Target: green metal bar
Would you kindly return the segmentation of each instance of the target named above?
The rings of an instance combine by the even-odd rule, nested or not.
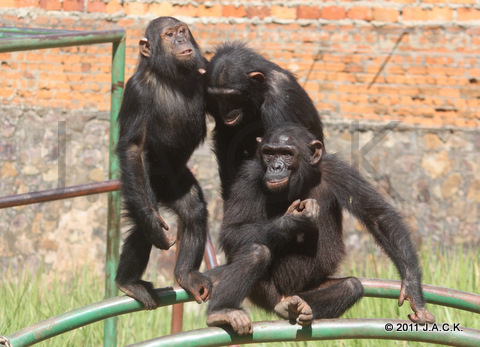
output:
[[[141,303],[127,296],[121,296],[108,299],[70,311],[48,319],[18,331],[6,337],[13,347],[29,346],[68,331],[102,320],[107,318],[138,311],[143,310],[143,307]],[[193,297],[189,296],[180,286],[155,289],[160,301],[160,306],[165,306],[177,303],[192,301]]]
[[[117,180],[120,178],[119,162],[115,150],[119,134],[117,120],[120,109],[123,96],[125,71],[125,36],[121,41],[113,44],[112,53],[112,75],[111,98],[110,121],[109,162],[109,180]],[[121,195],[120,191],[110,192],[108,198],[107,244],[106,259],[106,266],[105,293],[107,299],[116,296],[118,293],[115,282],[115,276],[119,261],[120,231]],[[113,317],[106,320],[104,324],[104,347],[116,347],[117,325],[118,317]]]
[[[472,312],[480,314],[480,295],[470,293],[431,285],[422,285],[425,299],[429,303],[441,305]],[[364,278],[359,278],[364,288],[365,296],[370,297],[388,298],[393,299],[398,299],[400,288],[400,281],[390,280],[384,280]]]
[[[16,332],[7,337],[14,347],[28,346],[57,335],[100,320],[119,315],[142,310],[142,305],[133,299],[125,296],[112,298],[74,310],[46,320]],[[431,291],[435,292],[435,299],[438,304],[480,313],[479,301],[480,295],[434,286],[424,286],[425,299],[429,301]],[[398,297],[400,281],[384,281],[376,279],[361,279],[365,289],[365,296],[382,297],[387,298]],[[178,286],[156,289],[160,302],[160,306],[193,301],[193,297]],[[382,288],[382,282],[388,290],[382,291],[377,288]],[[470,304],[461,303],[465,300],[469,300]],[[477,335],[479,330],[472,330]],[[394,285],[398,288],[390,289]],[[393,322],[393,319],[386,322]]]
[[[125,35],[125,30],[121,29],[116,29],[114,30],[105,30],[97,31],[79,32],[55,33],[44,35],[35,35],[22,38],[17,37],[13,38],[1,38],[0,53],[6,52],[36,49],[54,48],[72,46],[95,44],[117,42],[121,41]]]
[[[328,340],[339,339],[374,339],[397,340],[425,342],[456,346],[480,346],[480,330],[458,327],[461,331],[455,331],[457,327],[450,325],[438,325],[439,329],[448,329],[448,332],[431,331],[432,326],[427,327],[429,331],[423,331],[424,327],[415,325],[409,321],[403,320],[369,319],[333,319],[331,320],[315,320],[310,326],[302,327],[291,324],[287,321],[259,322],[253,324],[253,335],[239,336],[229,327],[215,327],[196,330],[162,337],[130,345],[130,347],[150,347],[173,346],[177,347],[188,346],[220,346],[236,344],[259,343],[285,341]],[[398,331],[398,327],[406,328],[407,331]],[[392,331],[388,331],[390,327],[394,327]]]

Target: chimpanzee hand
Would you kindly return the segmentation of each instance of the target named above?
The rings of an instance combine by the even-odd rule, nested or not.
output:
[[[300,199],[296,200],[290,205],[285,214],[288,215],[288,214],[296,216],[304,216],[308,218],[311,222],[316,224],[320,213],[320,209],[318,204],[315,199],[307,199],[302,201]]]
[[[167,250],[176,243],[176,236],[166,232],[164,232],[170,230],[168,225],[161,216],[158,211],[153,211],[150,223],[150,231],[148,231],[146,236],[149,241],[156,247],[160,249]]]
[[[403,305],[404,300],[408,300],[412,309],[415,313],[407,315],[412,322],[422,325],[428,323],[435,323],[435,316],[427,310],[423,304],[419,304],[418,301],[419,294],[415,292],[413,286],[407,281],[402,280],[400,293],[398,303],[399,307]]]
[[[199,304],[205,302],[209,300],[211,295],[213,286],[210,278],[197,271],[192,271],[186,276],[178,276],[176,279],[180,286],[192,294],[195,300]]]

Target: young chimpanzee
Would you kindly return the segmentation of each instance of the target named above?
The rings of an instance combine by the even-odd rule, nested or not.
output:
[[[174,237],[165,233],[169,228],[158,212],[158,203],[177,214],[180,240],[178,257],[175,269],[175,277],[180,285],[193,294],[197,302],[208,300],[211,290],[211,281],[198,271],[205,248],[207,224],[207,209],[200,186],[186,165],[194,149],[203,141],[206,134],[205,113],[205,93],[201,75],[207,63],[186,24],[170,17],[161,17],[149,22],[144,38],[140,40],[140,55],[137,69],[126,85],[124,97],[119,116],[120,133],[117,148],[121,171],[122,191],[127,218],[133,223],[123,246],[116,278],[117,287],[130,296],[142,302],[147,310],[158,307],[153,290],[152,283],[140,280],[147,266],[152,245],[165,250],[172,246],[175,241]]]
[[[227,264],[206,273],[212,277],[214,288],[207,313],[207,324],[211,326],[230,324],[239,335],[252,333],[251,319],[241,308],[242,301],[247,297],[255,304],[267,310],[275,311],[282,318],[295,320],[302,325],[309,324],[313,319],[338,317],[363,296],[363,286],[356,277],[331,278],[345,254],[342,232],[342,209],[346,209],[362,222],[396,265],[402,281],[399,304],[408,299],[414,312],[408,316],[412,321],[422,324],[434,322],[435,318],[426,308],[421,286],[421,274],[416,253],[407,229],[399,213],[356,171],[333,155],[322,154],[322,144],[303,127],[295,124],[270,129],[260,141],[256,157],[245,162],[232,188],[229,199],[225,201],[224,219],[219,242],[226,255]]]
[[[290,72],[261,56],[241,43],[226,43],[218,48],[207,69],[208,93],[209,98],[208,107],[210,113],[215,117],[216,125],[213,134],[214,150],[217,156],[223,197],[228,199],[228,192],[241,163],[245,160],[254,156],[256,149],[256,137],[263,136],[264,131],[285,122],[291,122],[303,125],[315,135],[316,139],[323,143],[323,127],[318,113],[312,101]]]

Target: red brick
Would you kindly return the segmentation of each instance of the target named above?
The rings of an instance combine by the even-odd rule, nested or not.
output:
[[[216,4],[212,6],[207,6],[202,4],[198,6],[198,12],[197,16],[200,17],[221,17],[222,15],[222,5],[218,4]]]
[[[443,21],[451,21],[453,17],[453,12],[450,8],[445,6],[446,7],[435,7],[430,10],[428,14],[428,19],[430,20]]]
[[[263,6],[250,6],[246,8],[247,14],[249,18],[259,17],[257,18],[263,19],[271,15],[271,11],[269,7]]]
[[[21,8],[24,7],[37,7],[39,3],[39,1],[37,0],[15,0],[16,6],[17,7]]]
[[[353,19],[363,20],[367,21],[371,21],[373,17],[372,10],[371,8],[367,7],[353,7],[348,11],[347,16],[348,18]]]
[[[129,15],[141,16],[146,14],[148,10],[148,3],[130,2],[124,4],[124,9],[126,14]],[[104,9],[102,12],[106,11],[106,3]]]
[[[0,0],[0,8],[11,8],[15,7],[16,0]]]
[[[422,8],[416,7],[408,7],[410,8],[405,8],[402,12],[402,14],[403,20],[408,21],[418,20],[419,21],[424,21],[428,20],[428,15],[427,11],[423,10]]]
[[[112,1],[108,1],[107,8],[106,6],[106,11],[108,14],[112,14],[120,12],[123,10],[123,7],[119,0],[114,0]],[[151,6],[154,4],[150,4],[149,9],[149,13],[151,10]],[[164,15],[166,15],[165,13]]]
[[[186,6],[180,5],[176,5],[173,7],[177,16],[183,16],[194,17],[198,15],[198,8],[192,5],[184,5]]]
[[[90,12],[106,12],[106,3],[102,1],[96,0],[92,1],[87,1],[87,11]]]
[[[346,17],[345,7],[332,6],[327,6],[322,8],[321,13],[322,18],[335,20],[347,18]]]
[[[457,11],[457,19],[460,21],[467,21],[480,20],[480,10],[479,10],[472,8],[458,8]]]
[[[397,21],[399,16],[399,12],[395,9],[391,8],[373,8],[372,13],[373,11],[373,20],[377,21],[388,22],[395,22]]]
[[[55,10],[57,11],[61,9],[61,5],[60,0],[40,0],[40,4],[39,2],[40,8],[47,10]]]
[[[317,19],[321,17],[321,11],[318,7],[314,7],[304,6],[301,5],[297,7],[297,18],[300,19]]]
[[[272,6],[271,9],[271,15],[277,18],[288,19],[295,19],[297,14],[296,8],[294,7],[276,6]]]
[[[247,11],[246,11],[244,6],[239,6],[237,7],[233,5],[227,5],[222,7],[222,16],[225,17],[234,17],[239,18],[248,16],[247,15]]]

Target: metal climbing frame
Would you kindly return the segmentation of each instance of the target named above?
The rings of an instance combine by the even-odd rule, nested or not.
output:
[[[8,196],[0,198],[0,208],[4,208],[98,193],[109,192],[108,199],[107,241],[106,262],[106,298],[118,295],[114,280],[119,256],[120,228],[120,206],[121,198],[118,190],[120,186],[118,161],[115,155],[114,149],[118,138],[118,131],[116,123],[123,95],[125,62],[125,29],[93,31],[74,31],[47,29],[41,29],[2,27],[0,31],[0,53],[27,50],[64,47],[95,44],[112,43],[111,101],[110,112],[109,170],[109,181],[54,189],[17,195]],[[104,346],[116,346],[116,317],[105,321]]]
[[[425,331],[421,328],[416,331],[391,331],[386,328],[390,325],[394,328],[399,325],[412,324],[410,321],[385,319],[335,319],[331,320],[315,320],[311,326],[303,327],[292,325],[286,321],[268,322],[258,322],[254,324],[254,334],[249,336],[238,336],[229,328],[207,328],[166,336],[136,344],[133,346],[218,346],[236,344],[282,341],[295,341],[368,338],[427,342],[459,346],[480,346],[480,330],[462,327],[447,326],[440,323],[441,329],[450,332]],[[110,317],[143,310],[142,304],[126,296],[120,296],[82,307],[35,324],[7,336],[8,341],[12,347],[28,346],[60,334]],[[430,303],[447,306],[480,314],[480,295],[429,285],[423,285],[425,299]],[[365,296],[370,297],[397,299],[400,291],[400,281],[391,281],[360,278],[365,290]],[[193,297],[177,286],[155,289],[162,306],[164,306],[192,301]]]
[[[110,112],[109,167],[109,180],[104,182],[92,183],[15,195],[0,197],[0,209],[11,207],[108,192],[107,248],[106,253],[106,299],[115,296],[118,292],[114,281],[119,257],[120,231],[120,213],[121,203],[119,173],[119,164],[114,150],[118,139],[118,133],[117,118],[121,105],[124,87],[125,55],[125,29],[90,31],[80,31],[28,28],[0,27],[0,53],[38,49],[54,48],[95,44],[112,43],[111,101]],[[116,333],[117,317],[105,320],[104,346],[116,346]],[[210,237],[208,234],[205,258],[208,269],[216,265],[216,260]],[[181,331],[182,319],[182,310],[178,306],[172,315],[172,325],[177,331]]]

